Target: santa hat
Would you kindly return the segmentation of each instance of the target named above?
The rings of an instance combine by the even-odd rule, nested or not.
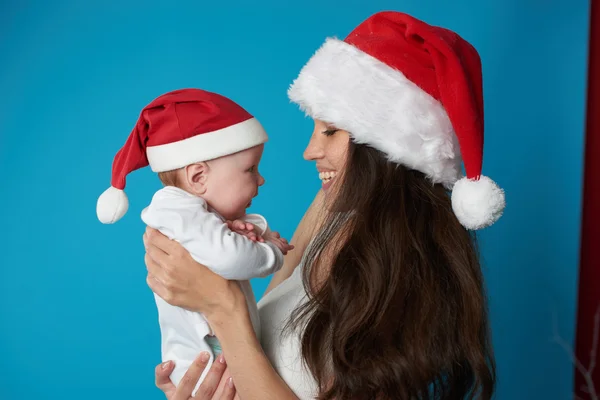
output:
[[[205,161],[242,151],[266,142],[268,137],[261,124],[243,108],[231,100],[221,95],[197,89],[183,89],[167,93],[155,99],[143,109],[137,122],[124,146],[119,150],[113,161],[111,185],[99,198],[97,204],[97,216],[102,223],[114,223],[124,215],[128,208],[128,199],[124,192],[127,174],[133,171],[149,165],[154,172],[163,172],[178,169],[193,163]]]
[[[348,131],[355,142],[369,145],[383,152],[389,160],[422,172],[435,183],[441,183],[452,190],[452,205],[455,214],[463,226],[469,229],[479,229],[493,224],[502,214],[505,204],[504,193],[491,179],[482,175],[483,135],[484,125],[481,63],[478,53],[473,47],[454,32],[427,24],[406,14],[395,12],[379,12],[370,17],[353,30],[344,40],[329,38],[302,69],[288,91],[290,99],[311,117],[331,123],[340,129]],[[464,162],[466,177],[461,177],[461,161]]]

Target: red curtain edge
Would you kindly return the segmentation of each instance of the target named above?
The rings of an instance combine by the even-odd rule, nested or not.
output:
[[[597,248],[600,244],[600,0],[591,0],[587,98],[585,151],[581,235],[577,320],[575,343],[575,352],[578,359],[586,368],[590,365],[590,354],[592,346],[594,327],[594,317],[600,305],[600,253]],[[580,398],[587,399],[592,397],[581,387],[587,385],[583,374],[575,367],[575,385],[574,392]],[[596,393],[600,392],[600,365],[595,368],[592,378],[595,385]],[[596,361],[600,363],[600,351],[596,351]]]

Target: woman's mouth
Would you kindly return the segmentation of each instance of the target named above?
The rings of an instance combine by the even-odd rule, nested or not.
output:
[[[319,172],[319,178],[322,182],[322,186],[324,190],[328,189],[330,186],[337,173],[333,171],[328,171],[324,172]]]

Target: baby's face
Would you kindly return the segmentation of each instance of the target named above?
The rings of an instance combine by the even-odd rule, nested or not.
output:
[[[246,210],[250,205],[253,198],[258,195],[258,187],[263,185],[265,181],[258,171],[258,167],[263,153],[264,145],[259,145],[243,151],[207,162],[209,169],[206,179],[206,191],[202,196],[210,206],[226,219],[233,220],[246,214]]]

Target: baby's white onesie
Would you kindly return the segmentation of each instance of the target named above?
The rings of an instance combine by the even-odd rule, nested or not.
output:
[[[256,302],[249,280],[258,277],[265,277],[279,270],[283,263],[283,254],[274,244],[267,242],[254,242],[239,234],[232,232],[227,226],[224,219],[208,206],[205,200],[173,186],[166,186],[155,193],[149,206],[142,211],[141,217],[145,224],[160,231],[166,236],[180,243],[191,255],[197,261],[226,279],[238,281],[245,296],[254,329],[260,341],[260,323]],[[210,354],[210,360],[194,390],[194,395],[216,358],[205,337],[212,334],[212,330],[202,314],[171,305],[155,294],[161,337],[161,352],[163,361],[171,360],[175,362],[175,368],[170,377],[176,387],[192,363],[203,350]],[[258,228],[261,235],[269,229],[266,220],[258,214],[247,214],[242,220],[253,223]]]

